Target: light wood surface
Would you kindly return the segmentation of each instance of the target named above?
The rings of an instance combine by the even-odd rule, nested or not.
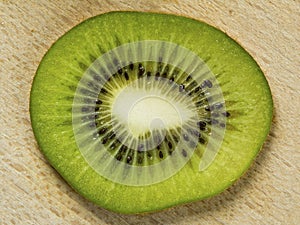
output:
[[[269,224],[300,224],[300,155],[299,151],[300,143],[300,35],[300,0],[220,1],[194,1],[190,0],[180,1],[163,0],[159,1],[124,0],[118,1],[83,0],[65,1],[32,0],[28,1],[16,0],[0,0],[0,129],[0,224]],[[273,126],[269,137],[260,154],[251,168],[235,185],[214,198],[181,206],[158,213],[143,215],[121,215],[109,212],[96,206],[84,199],[72,190],[46,161],[39,150],[32,132],[29,114],[29,94],[34,74],[42,57],[53,42],[68,30],[85,19],[98,14],[115,10],[132,10],[164,12],[187,16],[204,21],[222,30],[241,44],[257,61],[265,73],[273,93],[275,113]]]

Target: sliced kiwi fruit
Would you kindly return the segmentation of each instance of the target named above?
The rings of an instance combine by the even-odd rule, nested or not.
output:
[[[40,63],[33,82],[30,99],[30,111],[33,130],[41,150],[52,165],[77,192],[102,207],[119,213],[139,213],[156,211],[176,205],[210,197],[223,191],[238,179],[248,168],[261,148],[270,128],[273,105],[269,86],[260,68],[248,53],[232,39],[222,32],[202,22],[180,16],[137,12],[112,12],[88,19],[69,31],[53,44]]]

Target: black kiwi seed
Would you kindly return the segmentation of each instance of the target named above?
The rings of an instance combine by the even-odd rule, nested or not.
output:
[[[204,140],[201,136],[198,140],[200,142],[198,143],[205,144],[206,140],[205,142],[205,138]]]
[[[99,105],[102,104],[102,101],[98,99],[96,99],[95,103]]]
[[[209,80],[204,80],[204,81],[201,85],[202,88],[206,87],[211,88],[213,85],[211,81]]]
[[[123,145],[122,146],[120,150],[121,152],[126,153],[126,152],[128,148],[127,146]]]
[[[106,144],[108,140],[107,137],[103,137],[102,140],[102,144]]]
[[[114,143],[112,143],[109,148],[112,150],[114,150],[116,146],[116,144]]]
[[[162,74],[163,79],[164,78],[166,78],[168,74],[165,72]]]
[[[121,67],[118,67],[118,73],[121,75],[123,71]]]
[[[195,88],[194,91],[196,94],[200,89],[200,87],[199,86]]]
[[[179,87],[179,92],[182,92],[185,88],[186,87],[182,84],[180,84]]]
[[[187,82],[191,80],[193,78],[190,76],[191,75],[187,76],[186,80]]]
[[[103,135],[105,132],[106,134],[107,128],[104,127],[97,132],[101,135]]]
[[[207,110],[208,112],[212,110],[209,108],[211,107],[207,106],[204,108],[206,112]]]
[[[199,101],[194,104],[198,107],[199,107],[203,105],[205,103],[203,101]]]
[[[228,111],[227,111],[221,114],[225,116],[228,117],[231,115]]]
[[[129,76],[127,72],[125,70],[124,75],[126,80],[129,80]]]
[[[182,149],[182,155],[185,157],[187,157],[187,154],[186,150]]]
[[[168,142],[168,145],[169,149],[173,149],[171,148],[173,147],[171,142]]]
[[[213,85],[211,81],[210,80],[206,80],[206,86],[209,88],[211,88]]]
[[[185,141],[189,141],[189,136],[187,134],[183,134],[183,137]]]
[[[123,160],[122,159],[122,154],[117,154],[116,159],[119,161]]]
[[[153,158],[151,154],[148,152],[147,155],[148,158],[151,159]]]
[[[107,92],[107,90],[103,88],[99,91],[103,94],[106,94]]]
[[[159,157],[162,159],[164,156],[162,151],[159,151]]]
[[[206,127],[206,123],[203,121],[199,121],[197,124],[200,129],[201,130],[205,128]]]
[[[130,70],[133,70],[134,68],[134,64],[131,62],[129,65]]]
[[[147,73],[147,77],[150,77],[151,76],[151,72],[149,70]]]
[[[129,164],[132,163],[132,156],[127,156],[126,162]]]
[[[110,140],[114,138],[115,138],[116,135],[112,130],[107,136]]]
[[[138,70],[139,68],[138,75],[141,76],[144,74],[145,70],[143,66],[141,65],[143,64],[139,64],[139,67]]]

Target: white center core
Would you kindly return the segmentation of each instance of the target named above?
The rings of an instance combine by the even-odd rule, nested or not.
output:
[[[193,114],[187,105],[188,101],[181,100],[177,101],[171,97],[173,92],[179,96],[178,89],[172,91],[168,94],[163,93],[162,89],[154,88],[150,90],[145,90],[133,87],[127,87],[118,93],[112,107],[112,113],[114,117],[116,117],[119,122],[124,125],[133,136],[137,137],[149,131],[156,129],[160,130],[164,128],[169,129],[176,127],[181,127],[184,122],[193,115]],[[183,98],[187,98],[185,95]]]
[[[162,129],[165,127],[173,127],[181,124],[181,119],[179,113],[174,106],[165,99],[155,96],[147,96],[149,97],[144,97],[132,105],[132,107],[129,113],[128,120],[129,129],[134,133],[140,133],[147,130],[152,129],[150,130],[157,129]]]

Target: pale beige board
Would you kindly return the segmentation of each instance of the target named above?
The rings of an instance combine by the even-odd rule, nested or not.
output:
[[[299,181],[300,155],[299,151],[300,143],[300,5],[300,0],[216,1],[173,1],[169,0],[155,1],[128,0],[114,1],[75,0],[71,1],[27,0],[29,1],[18,0],[10,1],[0,0],[0,125],[1,129],[0,136],[0,224],[269,224],[300,224],[300,187]],[[251,168],[234,186],[214,198],[181,206],[165,211],[153,214],[133,216],[111,213],[94,205],[81,197],[70,188],[46,161],[39,150],[32,132],[29,114],[29,94],[34,74],[42,57],[53,42],[68,30],[85,19],[95,15],[114,10],[133,10],[172,13],[202,20],[222,30],[241,44],[257,61],[265,73],[272,90],[275,105],[275,114],[273,126],[269,137],[260,154]]]

